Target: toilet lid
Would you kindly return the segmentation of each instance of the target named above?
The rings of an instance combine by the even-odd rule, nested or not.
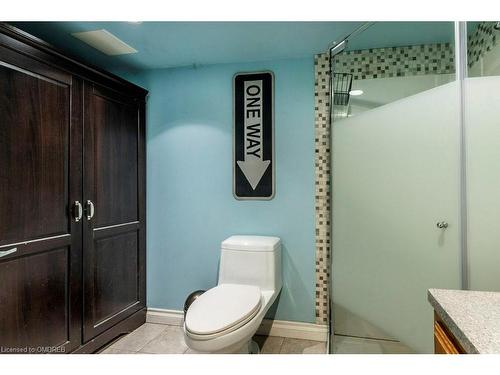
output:
[[[261,295],[260,288],[256,286],[231,284],[221,284],[209,290],[197,298],[190,306],[186,314],[185,323],[186,329],[192,333],[202,335],[208,335],[227,330],[240,323],[253,317],[259,311],[261,304]]]

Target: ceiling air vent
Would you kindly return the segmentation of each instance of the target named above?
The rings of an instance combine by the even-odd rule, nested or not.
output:
[[[110,56],[122,55],[127,54],[137,53],[138,51],[121,40],[111,33],[104,29],[99,30],[73,33],[71,35],[77,38],[91,46],[96,49]]]

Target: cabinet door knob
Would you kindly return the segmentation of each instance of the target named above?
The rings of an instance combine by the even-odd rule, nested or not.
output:
[[[441,221],[436,224],[437,228],[441,229],[445,229],[448,228],[448,223],[444,221]]]

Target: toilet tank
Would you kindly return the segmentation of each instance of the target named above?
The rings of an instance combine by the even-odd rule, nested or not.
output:
[[[280,291],[282,284],[281,251],[281,241],[279,237],[257,236],[246,236],[236,235],[228,238],[222,242],[218,284],[237,284],[254,285],[258,286],[263,290],[271,290]]]

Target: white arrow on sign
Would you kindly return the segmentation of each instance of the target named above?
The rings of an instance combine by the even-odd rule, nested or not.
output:
[[[270,163],[270,160],[263,160],[263,128],[262,124],[263,114],[263,103],[262,80],[257,80],[253,81],[244,81],[244,161],[237,161],[238,165],[254,191],[265,173]]]

